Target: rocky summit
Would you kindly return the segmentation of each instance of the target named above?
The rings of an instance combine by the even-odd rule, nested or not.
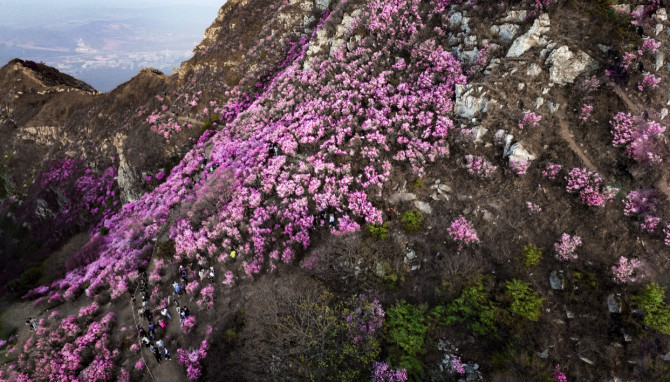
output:
[[[668,124],[670,23],[665,0],[227,0],[189,59],[170,75],[148,67],[109,93],[100,93],[87,84],[40,63],[15,59],[0,69],[0,381],[640,381],[661,381],[670,379],[670,208]]]

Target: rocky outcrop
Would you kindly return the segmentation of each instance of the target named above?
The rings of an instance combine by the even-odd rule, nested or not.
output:
[[[550,22],[549,15],[545,13],[539,16],[534,22],[531,28],[524,34],[515,40],[508,51],[506,57],[510,58],[519,57],[532,48],[538,45],[543,45],[547,43],[546,39],[542,35],[548,32],[550,28]]]
[[[567,46],[563,45],[550,53],[545,62],[545,64],[550,66],[549,72],[550,76],[550,82],[559,85],[565,85],[569,83],[573,83],[576,77],[585,72],[595,70],[598,66],[596,61],[583,51],[579,50],[575,53],[571,52]]]

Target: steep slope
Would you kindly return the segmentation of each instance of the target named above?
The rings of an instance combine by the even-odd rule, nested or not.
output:
[[[64,269],[25,296],[33,301],[13,304],[9,313],[39,317],[36,333],[23,327],[5,349],[0,378],[46,380],[375,380],[565,380],[564,373],[572,380],[664,380],[670,358],[670,308],[664,298],[667,283],[668,207],[665,125],[668,86],[665,65],[667,14],[658,1],[608,8],[605,2],[550,1],[472,2],[434,0],[246,2],[228,1],[189,61],[171,78],[148,70],[107,95],[85,95],[62,124],[64,132],[86,130],[96,140],[85,145],[81,135],[61,143],[74,157],[50,164],[27,193],[27,209],[91,229],[56,255],[66,258]],[[167,326],[156,333],[178,362],[156,364],[136,329],[160,318]],[[177,323],[174,298],[191,311]],[[3,212],[20,208],[17,198],[3,204]],[[87,214],[60,213],[80,207]],[[85,204],[71,204],[79,192]],[[75,185],[71,192],[53,185]]]

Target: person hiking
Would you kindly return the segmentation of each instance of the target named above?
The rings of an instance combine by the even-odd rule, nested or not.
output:
[[[161,309],[161,314],[166,317],[170,319],[171,321],[172,319],[171,314],[170,316],[168,309],[166,308],[168,307]]]
[[[171,358],[169,350],[167,348],[163,348],[162,352],[161,352],[163,356],[166,360],[171,360]]]
[[[184,306],[183,310],[182,310],[184,313],[187,318],[190,314],[189,310],[187,306]]]
[[[181,277],[185,285],[186,284],[188,283],[187,277],[187,274],[185,270],[181,272]]]
[[[159,323],[158,323],[161,329],[162,333],[166,332],[165,331],[166,324],[165,323],[163,320],[160,320]]]
[[[179,315],[180,320],[180,324],[183,324],[184,319],[185,321],[186,315],[184,310],[180,310],[180,317]]]
[[[150,341],[147,337],[148,336],[144,336],[141,338],[141,342],[147,347],[149,347]]]
[[[173,289],[174,287],[175,294],[179,295],[180,293],[180,286],[178,282],[176,280],[173,284]]]
[[[215,283],[214,282],[215,274],[214,268],[215,267],[211,266],[209,272],[209,279],[211,284]]]
[[[155,338],[155,325],[152,323],[150,323],[149,326],[149,334],[152,340],[156,339]]]
[[[201,282],[203,281],[206,275],[206,272],[204,268],[200,270],[198,274]]]
[[[233,261],[235,260],[237,255],[235,250],[232,250],[230,254],[230,256],[233,260]]]
[[[162,339],[158,339],[160,340],[156,341],[156,346],[160,349],[164,348],[164,343]]]

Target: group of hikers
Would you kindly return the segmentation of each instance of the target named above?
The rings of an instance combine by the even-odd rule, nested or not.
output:
[[[159,364],[164,357],[167,360],[171,360],[171,353],[160,337],[159,339],[159,333],[164,336],[167,325],[165,319],[173,320],[166,305],[160,311],[162,317],[154,322],[152,310],[149,306],[149,302],[150,298],[147,290],[148,282],[148,275],[143,270],[140,281],[139,291],[142,295],[142,303],[138,311],[140,317],[144,317],[147,321],[148,325],[148,330],[138,323],[137,329],[140,340],[143,345],[148,348],[155,357]],[[180,305],[176,299],[174,302],[177,307]],[[135,296],[130,297],[135,301]]]
[[[220,166],[219,165],[218,163],[210,164],[209,166],[205,163],[207,163],[207,159],[205,157],[204,163],[201,163],[198,168],[196,173],[190,176],[191,180],[191,184],[188,184],[187,188],[191,189],[198,183],[202,180],[202,176],[203,172],[207,171],[211,173]]]

